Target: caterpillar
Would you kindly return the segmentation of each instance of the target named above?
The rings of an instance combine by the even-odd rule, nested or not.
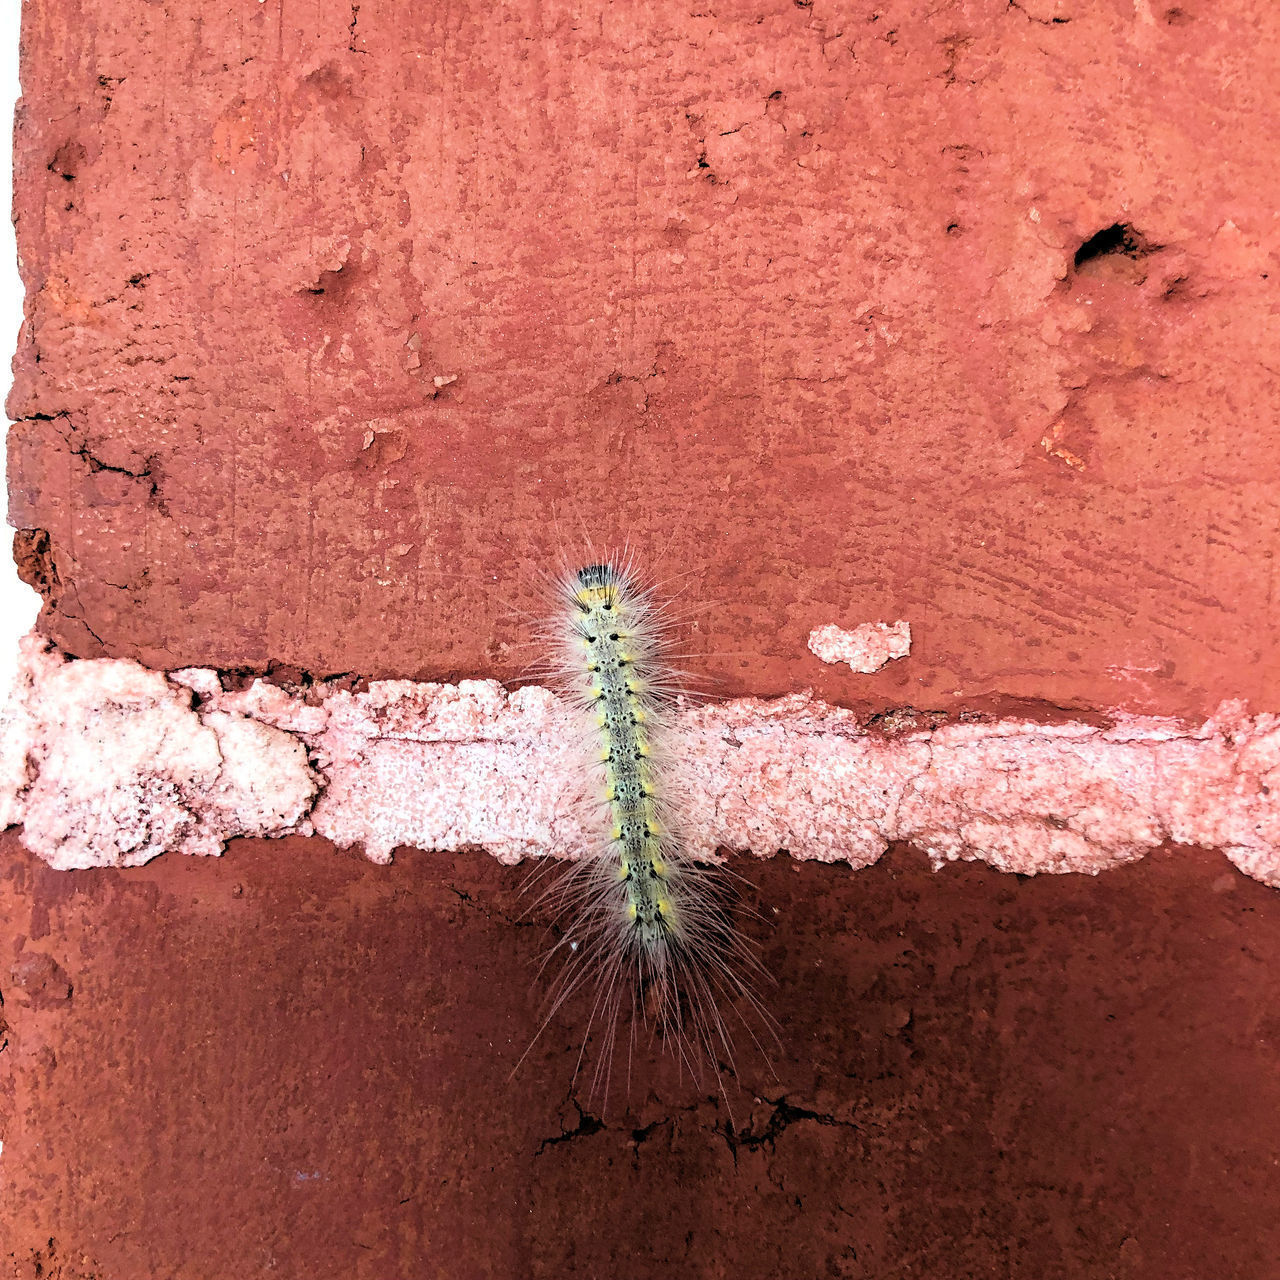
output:
[[[716,869],[688,858],[680,834],[681,789],[668,744],[669,719],[686,683],[671,662],[670,622],[625,550],[620,555],[594,556],[580,568],[566,568],[555,582],[556,616],[548,636],[551,653],[546,669],[581,721],[581,757],[599,828],[596,855],[573,865],[552,892],[560,907],[568,956],[552,988],[548,1021],[583,984],[596,984],[587,1033],[599,1024],[603,1041],[591,1091],[607,1094],[619,1022],[629,997],[631,1050],[639,1026],[648,1026],[698,1079],[709,1065],[723,1088],[721,1066],[733,1071],[734,1045],[722,1008],[744,1003],[761,1014],[751,978],[764,972],[757,956],[733,926],[724,876]],[[586,1037],[574,1076],[581,1071]]]

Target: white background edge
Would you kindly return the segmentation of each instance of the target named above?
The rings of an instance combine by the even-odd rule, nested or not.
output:
[[[15,353],[22,316],[23,291],[18,269],[14,229],[11,221],[13,108],[20,92],[18,60],[21,0],[0,0],[0,172],[4,173],[5,213],[0,219],[0,351],[5,352],[5,369]],[[32,627],[41,603],[36,593],[19,580],[11,555],[12,530],[6,521],[0,546],[0,703],[12,685],[19,638]],[[2,379],[3,391],[8,392],[11,376]]]

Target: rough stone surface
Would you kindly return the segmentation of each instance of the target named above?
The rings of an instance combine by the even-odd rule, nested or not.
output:
[[[847,663],[853,672],[871,674],[883,668],[888,662],[905,657],[910,652],[911,642],[910,624],[904,621],[892,623],[865,623],[849,631],[830,624],[816,629],[809,636],[808,647],[813,654],[828,663]]]
[[[215,853],[235,834],[319,833],[343,847],[360,845],[372,861],[388,862],[397,845],[448,851],[480,846],[508,863],[530,855],[584,856],[602,844],[599,807],[587,794],[578,729],[570,711],[549,690],[530,685],[510,693],[493,680],[448,685],[378,680],[357,689],[320,683],[291,691],[258,679],[229,690],[212,670],[184,669],[169,680],[126,659],[66,660],[34,636],[24,642],[25,677],[15,708],[0,715],[0,823],[24,823],[24,841],[53,866],[138,865],[164,852]],[[1124,717],[1107,725],[962,718],[948,723],[904,713],[867,722],[805,694],[771,701],[745,699],[677,712],[666,734],[684,846],[694,857],[711,858],[724,848],[867,866],[894,841],[910,841],[938,863],[965,858],[1022,874],[1099,871],[1140,857],[1167,841],[1221,849],[1248,874],[1280,886],[1280,718],[1225,704],[1214,719],[1196,728],[1148,717]]]
[[[296,828],[310,810],[317,787],[303,743],[284,731],[231,710],[193,708],[190,691],[135,663],[119,661],[69,661],[32,636],[23,641],[19,682],[8,705],[0,710],[0,828],[21,821],[27,846],[57,868],[140,865],[167,851],[210,855],[220,853],[226,840],[237,835],[279,835]]]
[[[778,981],[764,996],[781,1023],[772,1074],[749,1050],[740,1053],[741,1088],[698,1088],[653,1049],[636,1050],[630,1106],[620,1087],[603,1103],[569,1091],[587,1003],[555,1017],[513,1079],[510,1075],[541,1019],[531,980],[548,939],[519,890],[524,875],[480,854],[411,856],[380,869],[318,841],[236,842],[223,860],[168,858],[136,870],[53,873],[7,835],[0,840],[0,973],[9,1028],[0,1061],[0,1256],[18,1280],[165,1277],[552,1277],[981,1277],[1090,1280],[1270,1279],[1280,1248],[1280,1074],[1280,898],[1208,855],[1157,856],[1105,876],[1016,879],[969,865],[931,872],[923,859],[897,851],[873,869],[743,862],[745,896],[773,925],[747,918]],[[44,955],[66,975],[69,999],[4,979],[16,955]]]
[[[815,690],[829,703],[947,707],[1023,700],[1204,719],[1228,698],[1280,708],[1273,560],[1280,538],[1280,455],[1272,445],[1280,371],[1277,299],[1280,8],[1269,0],[995,0],[686,4],[318,4],[27,0],[16,203],[28,312],[11,397],[11,518],[49,598],[43,626],[72,654],[136,656],[157,667],[290,664],[310,672],[434,678],[518,673],[519,616],[558,539],[628,534],[682,584],[701,621],[691,649],[729,695]],[[877,617],[913,620],[914,653],[866,681],[807,653],[810,631]]]

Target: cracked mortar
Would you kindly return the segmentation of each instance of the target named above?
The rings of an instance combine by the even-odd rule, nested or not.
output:
[[[257,680],[227,692],[215,671],[193,667],[164,676],[124,659],[70,661],[35,635],[23,643],[19,684],[5,716],[0,754],[0,822],[23,825],[27,846],[55,868],[141,864],[165,851],[215,855],[235,835],[318,834],[384,864],[398,845],[446,851],[481,846],[506,864],[537,855],[580,856],[588,847],[589,808],[580,793],[566,711],[550,691],[533,685],[509,693],[495,681],[464,681],[457,685],[378,680],[359,692],[324,682],[302,691]],[[686,842],[697,857],[727,849],[868,866],[895,840],[921,847],[933,861],[978,860],[1012,873],[1095,872],[1136,859],[1166,842],[1220,849],[1243,871],[1269,884],[1280,884],[1280,718],[1226,704],[1202,726],[1118,714],[1106,725],[1002,719],[872,731],[854,714],[801,693],[771,701],[748,699],[680,711],[672,734],[686,793]]]

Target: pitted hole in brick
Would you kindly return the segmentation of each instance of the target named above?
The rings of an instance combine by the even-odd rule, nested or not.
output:
[[[13,559],[20,579],[39,593],[45,601],[56,603],[61,587],[54,550],[49,532],[41,528],[16,529],[13,538]]]
[[[1145,279],[1147,273],[1143,260],[1160,251],[1163,246],[1153,243],[1129,223],[1115,223],[1098,231],[1084,240],[1074,255],[1073,266],[1075,274],[1098,277],[1106,276],[1138,283]]]

